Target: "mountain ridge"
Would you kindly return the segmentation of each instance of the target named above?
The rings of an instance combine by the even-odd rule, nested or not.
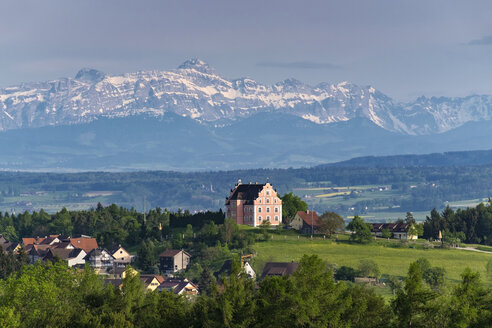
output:
[[[0,89],[0,131],[47,126],[72,125],[90,122],[100,117],[116,118],[144,114],[159,117],[170,112],[213,126],[222,126],[264,112],[294,115],[321,125],[328,125],[361,117],[368,119],[385,130],[405,135],[424,135],[441,133],[452,130],[468,122],[486,120],[492,120],[492,96],[477,95],[459,98],[433,97],[419,97],[413,102],[399,103],[371,86],[359,86],[345,81],[337,84],[323,83],[311,86],[295,79],[289,79],[270,85],[264,85],[250,78],[227,79],[219,75],[213,67],[200,59],[190,59],[171,71],[142,71],[117,75],[109,75],[94,69],[81,69],[74,78],[66,78],[45,82],[36,82]]]

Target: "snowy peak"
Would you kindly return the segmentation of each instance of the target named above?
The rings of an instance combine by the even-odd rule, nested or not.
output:
[[[95,69],[87,68],[83,68],[76,74],[75,79],[77,80],[88,83],[95,83],[99,82],[104,79],[105,75],[104,73]]]
[[[209,74],[216,74],[216,70],[207,63],[197,58],[193,58],[193,59],[188,60],[183,63],[179,66],[178,65],[178,69],[191,69],[202,73]]]
[[[95,69],[85,68],[79,71],[74,79],[68,78],[53,81],[23,84],[0,90],[0,131],[50,125],[66,125],[90,122],[100,117],[114,118],[142,114],[161,116],[168,112],[214,126],[228,124],[264,112],[293,115],[320,124],[327,124],[360,118],[367,119],[388,131],[413,135],[441,133],[458,127],[470,121],[492,120],[492,96],[473,96],[461,98],[420,98],[410,103],[399,103],[370,86],[360,86],[345,81],[337,84],[323,83],[313,86],[294,79],[288,79],[272,85],[263,84],[250,78],[231,80],[221,77],[210,65],[199,59],[189,59],[173,71],[143,71],[118,75],[107,75]]]

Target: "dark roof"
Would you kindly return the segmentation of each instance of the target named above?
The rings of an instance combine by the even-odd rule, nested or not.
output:
[[[175,294],[179,294],[188,284],[190,284],[196,289],[197,289],[195,285],[191,282],[186,279],[180,278],[172,278],[164,281],[158,288],[159,290],[163,290],[163,289],[171,291]]]
[[[262,279],[266,276],[277,276],[290,275],[294,273],[297,269],[299,264],[295,262],[267,262],[264,269],[261,277]]]
[[[86,255],[85,259],[88,259],[95,256],[101,256],[103,253],[104,252],[108,253],[111,257],[113,257],[112,254],[111,254],[105,250],[101,248],[96,248],[92,250]]]
[[[304,222],[306,224],[310,226],[314,223],[314,227],[319,227],[321,222],[316,212],[314,211],[298,211],[297,214]]]
[[[258,198],[258,194],[262,191],[265,186],[265,184],[240,184],[235,187],[235,188],[231,195],[227,200],[228,203],[231,200],[245,200],[247,204],[252,204],[255,199]]]
[[[405,223],[371,223],[372,227],[371,232],[375,233],[382,232],[383,229],[387,229],[392,232],[407,232],[409,227],[409,224]]]
[[[142,281],[146,284],[150,284],[154,278],[161,284],[165,281],[165,278],[163,276],[150,274],[141,274],[140,277],[141,281]]]
[[[46,238],[41,242],[40,243],[40,244],[44,244],[48,245],[52,243],[54,240],[58,238],[59,237],[51,237],[51,236]]]
[[[104,283],[107,284],[111,284],[115,287],[119,287],[122,286],[123,282],[123,279],[104,279]]]
[[[191,257],[191,255],[185,251],[183,250],[166,249],[166,250],[159,255],[159,257],[174,257],[178,254],[183,251],[185,254]]]
[[[68,241],[63,241],[61,242],[60,242],[54,245],[57,248],[65,248],[69,245],[70,245],[72,244]]]

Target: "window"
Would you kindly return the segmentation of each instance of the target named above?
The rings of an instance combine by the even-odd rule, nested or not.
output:
[[[275,219],[275,221],[278,221],[279,218],[276,214]]]
[[[270,221],[270,216],[267,216],[266,219],[268,221]]]
[[[266,209],[266,212],[270,213],[268,212],[270,212],[270,208],[268,206]]]
[[[250,221],[253,221],[253,216],[250,216]]]
[[[261,197],[259,200],[259,203],[262,203]]]
[[[269,196],[270,194],[270,192],[268,191],[266,191],[266,195]]]
[[[261,207],[258,208],[258,213],[261,213],[262,211]]]
[[[274,211],[277,213],[278,213],[278,206],[277,208],[276,206]]]
[[[274,202],[275,203],[277,203],[277,199],[275,197]]]
[[[258,221],[261,222],[262,221],[262,217],[260,216],[258,216]]]
[[[268,197],[266,200],[266,203],[270,203],[270,199]]]

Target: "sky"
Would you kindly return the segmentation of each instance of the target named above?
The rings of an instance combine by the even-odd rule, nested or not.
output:
[[[150,69],[165,70],[174,69],[187,59],[199,58],[207,62],[226,78],[249,77],[263,83],[271,84],[289,78],[295,78],[312,85],[322,82],[336,83],[346,81],[363,85],[371,85],[393,98],[402,101],[411,100],[419,96],[464,96],[472,94],[492,94],[492,1],[418,0],[360,0],[330,1],[250,0],[246,1],[222,0],[171,1],[79,0],[8,0],[0,2],[0,88],[32,81],[42,81],[74,76],[81,67],[95,68],[111,75]]]

